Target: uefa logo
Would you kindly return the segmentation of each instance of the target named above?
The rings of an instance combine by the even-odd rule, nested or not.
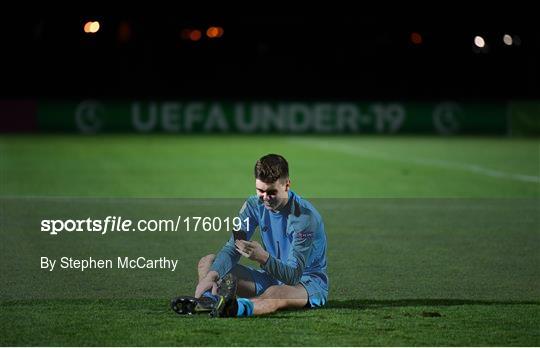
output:
[[[88,100],[80,103],[77,107],[75,113],[75,122],[78,130],[82,133],[89,134],[93,134],[98,132],[102,128],[103,124],[103,119],[104,109],[101,103],[95,100]]]

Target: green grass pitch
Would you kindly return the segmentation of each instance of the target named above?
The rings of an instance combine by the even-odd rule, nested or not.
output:
[[[37,345],[43,346],[405,346],[540,346],[540,142],[536,139],[476,137],[262,136],[159,136],[114,135],[92,136],[50,135],[32,136],[4,135],[0,139],[0,270],[0,345],[5,346]],[[192,293],[196,282],[196,263],[201,256],[218,250],[227,238],[226,234],[186,232],[111,234],[104,236],[72,233],[53,237],[39,231],[38,217],[50,214],[83,214],[89,210],[104,212],[113,207],[131,215],[212,212],[204,203],[227,198],[234,208],[254,192],[253,165],[258,156],[279,152],[289,160],[293,191],[313,201],[323,216],[328,234],[328,263],[331,286],[328,307],[316,310],[282,311],[265,317],[236,319],[211,319],[205,316],[181,317],[169,310],[169,300],[175,295]],[[129,270],[47,271],[38,269],[41,255],[57,256],[66,255],[104,257],[139,255],[178,257],[178,270]]]

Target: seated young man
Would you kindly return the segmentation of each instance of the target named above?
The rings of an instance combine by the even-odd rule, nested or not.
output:
[[[199,280],[194,297],[185,296],[172,300],[172,307],[178,314],[190,314],[206,311],[217,317],[235,317],[267,314],[285,308],[319,307],[326,303],[328,295],[328,282],[326,256],[326,236],[322,219],[313,205],[292,191],[287,162],[281,155],[270,154],[258,159],[254,170],[257,195],[248,198],[240,210],[239,217],[243,222],[242,231],[236,231],[217,255],[207,255],[200,260],[198,267]],[[243,256],[260,263],[260,270],[238,264],[239,259]],[[255,241],[250,240],[257,226],[259,230],[263,246]]]

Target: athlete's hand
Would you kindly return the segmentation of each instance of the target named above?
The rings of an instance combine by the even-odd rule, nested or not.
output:
[[[207,276],[200,281],[197,286],[195,292],[195,296],[196,298],[200,298],[204,292],[211,289],[212,290],[212,294],[216,295],[217,293],[217,280],[220,276],[214,271],[210,271]]]
[[[243,256],[255,261],[261,264],[265,264],[269,258],[269,254],[258,242],[254,241],[236,240],[235,243],[236,250]]]

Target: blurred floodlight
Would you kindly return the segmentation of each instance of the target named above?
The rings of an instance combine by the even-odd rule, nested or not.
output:
[[[84,25],[83,29],[85,33],[88,33],[93,34],[98,32],[100,28],[100,25],[98,21],[87,21]]]
[[[180,35],[183,40],[198,41],[202,38],[202,34],[203,35],[201,31],[197,29],[192,29],[186,28],[181,31]]]
[[[93,22],[89,21],[85,23],[83,29],[85,33],[90,33],[90,27],[92,23]]]
[[[95,32],[99,31],[100,27],[100,23],[98,21],[94,21],[91,25],[90,28],[90,32],[93,33],[97,33]]]
[[[483,37],[479,36],[475,36],[474,39],[474,43],[476,47],[480,48],[484,48],[485,46],[485,41]]]
[[[223,35],[224,31],[223,28],[219,27],[212,26],[207,29],[206,34],[209,38],[219,38]]]
[[[513,44],[513,39],[511,35],[507,34],[506,33],[503,37],[503,41],[505,45],[510,46]]]
[[[190,32],[189,35],[190,40],[195,41],[197,41],[201,39],[202,35],[201,31],[196,29]]]
[[[412,32],[410,36],[410,39],[413,44],[418,45],[422,44],[423,40],[423,38],[421,34],[417,32]]]

